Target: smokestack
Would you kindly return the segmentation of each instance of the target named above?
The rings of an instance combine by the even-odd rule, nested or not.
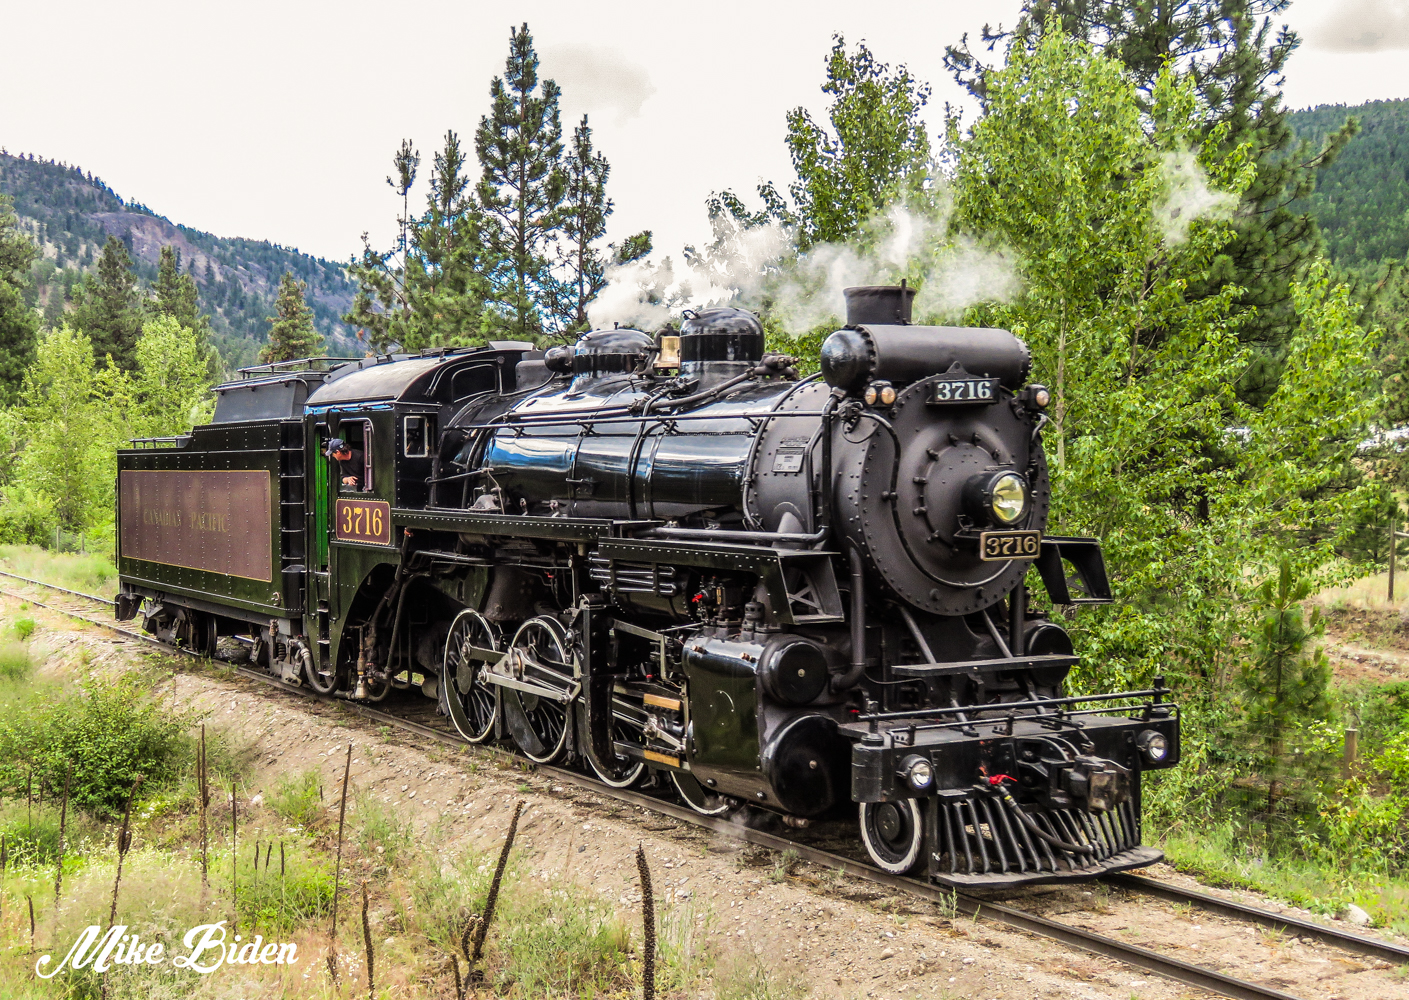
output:
[[[861,286],[844,289],[846,305],[846,326],[851,327],[866,325],[907,325],[911,323],[913,301],[917,290],[907,286],[906,280],[902,279],[900,286]]]

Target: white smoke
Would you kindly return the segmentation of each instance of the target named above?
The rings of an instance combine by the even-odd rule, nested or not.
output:
[[[787,333],[797,337],[844,315],[844,288],[861,285],[896,284],[903,278],[918,289],[917,314],[954,317],[968,307],[983,301],[1009,302],[1021,286],[1012,255],[981,246],[970,238],[949,236],[949,205],[938,198],[925,212],[896,204],[869,222],[857,240],[843,244],[819,244],[802,253],[794,252],[795,234],[777,223],[747,227],[729,219],[715,219],[715,238],[705,252],[689,254],[680,266],[669,257],[659,264],[636,262],[608,269],[608,285],[589,307],[587,316],[595,328],[615,322],[652,331],[677,318],[684,309],[730,304],[757,309],[765,305]]]
[[[1161,167],[1166,183],[1165,195],[1154,205],[1153,216],[1166,241],[1171,244],[1179,244],[1187,239],[1190,225],[1196,219],[1226,219],[1231,217],[1240,199],[1234,194],[1209,188],[1207,177],[1192,152],[1180,151],[1163,154]]]

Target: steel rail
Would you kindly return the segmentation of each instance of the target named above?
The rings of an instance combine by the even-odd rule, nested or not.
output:
[[[1276,988],[1242,980],[1141,947],[1001,904],[904,877],[891,875],[854,859],[799,843],[717,817],[704,816],[691,809],[628,789],[614,789],[584,775],[551,765],[535,765],[536,771],[588,791],[658,813],[683,823],[772,850],[793,852],[798,858],[939,904],[975,919],[985,918],[1191,986],[1235,1000],[1305,1000]],[[266,672],[246,667],[234,668],[239,676],[265,684],[282,692],[340,706],[359,716],[451,746],[466,748],[472,746],[459,735],[350,701],[288,684]],[[83,614],[0,589],[1,593],[58,612],[127,637],[138,639],[168,651],[200,658],[192,651],[174,647],[146,634],[134,632]],[[1292,927],[1291,919],[1216,899],[1229,915],[1263,924]],[[1402,949],[1298,921],[1330,937],[1328,943],[1369,954],[1346,943],[1394,948],[1399,961]],[[483,745],[479,749],[517,760],[516,754]],[[1107,880],[1133,880],[1142,884],[1151,880],[1128,876],[1107,876]],[[76,593],[36,581],[26,581],[63,592]]]
[[[115,602],[111,599],[72,590],[0,570],[0,575],[35,585],[85,598],[100,603],[113,606]]]
[[[1129,873],[1114,873],[1101,876],[1100,881],[1132,891],[1178,903],[1191,904],[1218,914],[1301,936],[1312,937],[1328,945],[1397,964],[1409,964],[1409,948],[1266,910]]]

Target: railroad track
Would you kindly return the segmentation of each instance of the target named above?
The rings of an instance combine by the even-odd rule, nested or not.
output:
[[[931,901],[970,917],[989,920],[1045,937],[1171,980],[1235,1000],[1312,1000],[1265,985],[1240,979],[1139,946],[1041,916],[1010,905],[944,889],[918,880],[890,875],[856,859],[719,818],[703,816],[683,806],[638,791],[611,788],[584,774],[558,767],[537,765],[535,770],[558,780],[732,839],[780,852],[788,851],[801,860],[827,867],[911,896]],[[1306,938],[1362,956],[1409,966],[1409,948],[1134,875],[1117,873],[1101,880],[1130,892],[1200,908],[1223,916]],[[444,744],[461,747],[469,745],[454,732],[357,703],[286,684],[264,671],[237,666],[238,675],[288,694],[339,705],[356,715]],[[71,608],[0,588],[0,593],[74,618],[171,653],[194,655],[144,634]],[[1,571],[1,576],[111,608],[111,600]]]

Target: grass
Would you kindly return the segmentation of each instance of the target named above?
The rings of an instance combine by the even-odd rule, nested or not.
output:
[[[322,815],[319,786],[321,778],[317,770],[309,769],[299,774],[280,776],[274,791],[268,797],[268,802],[274,812],[289,822],[300,826],[311,827]]]
[[[71,589],[106,597],[115,587],[118,574],[112,559],[100,554],[59,553],[32,545],[0,545],[0,569],[13,574]]]

